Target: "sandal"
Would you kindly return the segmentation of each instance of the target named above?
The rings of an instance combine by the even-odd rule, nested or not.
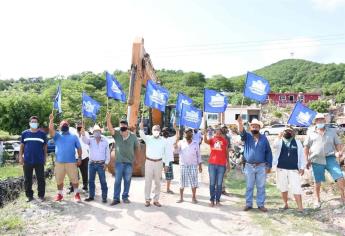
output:
[[[148,201],[145,202],[145,207],[148,207],[152,204]]]
[[[170,194],[174,194],[174,192],[170,190],[168,190],[167,193]]]
[[[179,200],[175,202],[177,203],[181,203],[185,200],[179,199]]]
[[[193,204],[197,204],[199,202],[195,199],[193,199],[192,202]]]
[[[153,204],[158,207],[162,207],[162,205],[158,202],[154,202]]]

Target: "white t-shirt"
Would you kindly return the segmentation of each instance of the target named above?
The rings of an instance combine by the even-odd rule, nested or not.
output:
[[[166,165],[170,164],[168,163],[174,161],[174,145],[176,141],[176,136],[174,136],[172,137],[164,138],[164,139],[166,143],[166,158],[163,159],[165,160],[163,160]]]
[[[78,137],[80,136],[78,134],[77,136],[81,145],[82,153],[82,160],[87,159],[85,158],[89,157],[89,146],[82,141],[82,136]],[[89,134],[86,132],[85,131],[85,135],[88,139],[89,138]],[[76,151],[76,158],[78,158],[78,154]]]

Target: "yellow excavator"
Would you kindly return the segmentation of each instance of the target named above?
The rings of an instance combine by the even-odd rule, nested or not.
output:
[[[134,40],[132,51],[132,58],[130,76],[129,90],[127,106],[127,118],[129,127],[131,131],[137,131],[138,124],[142,114],[141,93],[143,86],[146,86],[148,80],[151,80],[158,84],[162,84],[156,74],[149,55],[145,50],[144,45],[144,39],[139,37]],[[151,133],[151,127],[157,124],[163,127],[172,127],[170,116],[174,113],[175,105],[168,105],[166,108],[164,113],[156,109],[149,108],[149,116],[146,123],[147,131]],[[146,156],[145,155],[145,145],[142,141],[140,151],[137,152],[135,160],[133,164],[133,176],[144,176],[144,169]]]

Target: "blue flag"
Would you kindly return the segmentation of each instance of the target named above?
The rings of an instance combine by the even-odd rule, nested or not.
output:
[[[58,111],[58,113],[62,113],[61,100],[61,86],[59,85],[57,90],[56,95],[54,99],[54,109],[57,109]]]
[[[178,96],[176,104],[176,110],[178,114],[180,113],[182,109],[182,105],[184,104],[185,105],[189,105],[189,106],[193,104],[193,100],[184,94],[182,93],[178,93]]]
[[[206,89],[204,91],[204,111],[206,112],[217,113],[221,113],[225,111],[227,107],[228,103],[228,97],[214,90]]]
[[[145,105],[149,107],[157,109],[163,112],[165,111],[165,108],[167,104],[170,93],[167,89],[161,86],[156,84],[152,81],[151,80],[147,80],[146,90],[145,99]]]
[[[195,129],[199,129],[202,121],[202,112],[201,110],[194,107],[195,106],[184,105],[183,103],[180,119],[180,125],[182,125],[186,127],[194,128]]]
[[[297,102],[289,118],[288,123],[289,124],[299,126],[310,126],[317,113],[304,105],[300,102]]]
[[[86,117],[91,118],[94,120],[96,120],[97,114],[100,108],[100,104],[95,100],[93,99],[84,92],[83,91],[82,100],[82,108],[83,116]]]
[[[260,102],[264,102],[266,100],[267,96],[270,91],[270,86],[269,82],[262,77],[250,72],[248,72],[247,75],[244,91],[244,96],[249,98]]]
[[[126,96],[120,84],[113,75],[106,72],[106,81],[107,93],[107,97],[113,98],[113,99],[122,101],[123,102],[127,101],[126,100]]]

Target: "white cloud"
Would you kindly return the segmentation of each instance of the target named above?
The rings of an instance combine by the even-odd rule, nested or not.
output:
[[[311,0],[311,1],[316,9],[321,10],[332,11],[338,8],[339,7],[344,7],[345,5],[345,0]]]

